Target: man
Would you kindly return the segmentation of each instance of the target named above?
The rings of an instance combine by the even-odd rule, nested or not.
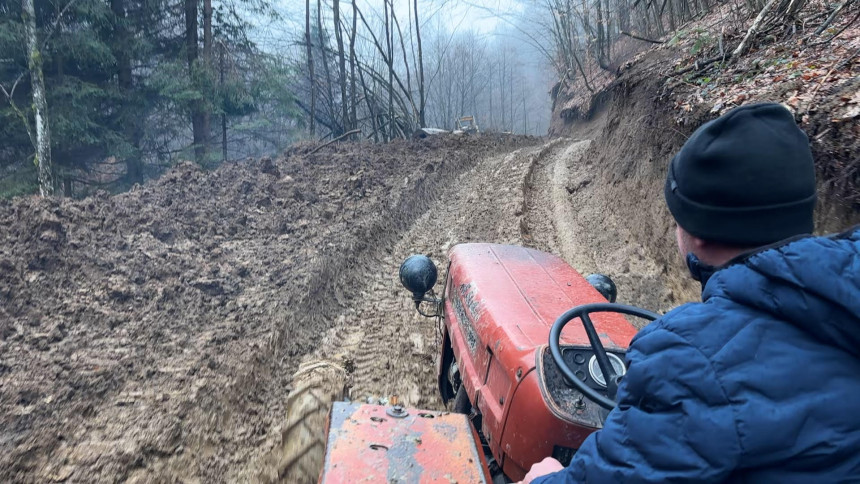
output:
[[[776,103],[742,106],[698,128],[671,162],[665,187],[666,202],[677,223],[677,243],[692,273],[703,285],[702,303],[684,304],[644,328],[634,339],[627,354],[628,370],[618,390],[618,407],[609,414],[604,426],[585,441],[566,470],[551,458],[533,466],[523,483],[686,482],[815,483],[860,482],[860,228],[832,237],[812,237],[816,184],[808,140],[787,110]]]

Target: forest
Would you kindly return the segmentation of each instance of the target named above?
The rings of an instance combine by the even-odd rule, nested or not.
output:
[[[588,95],[598,91],[635,54],[727,2],[716,0],[514,0],[478,3],[443,0],[381,0],[278,2],[259,0],[1,0],[0,15],[0,198],[32,193],[82,197],[97,190],[124,191],[185,159],[209,169],[224,161],[277,153],[298,140],[370,140],[381,143],[410,136],[421,127],[452,129],[458,116],[474,116],[481,130],[542,135],[547,132],[552,100],[560,89],[574,85]],[[784,33],[810,20],[800,15],[807,0],[747,0],[745,5],[735,2],[733,11],[740,16],[763,15],[771,33],[777,27]],[[851,9],[852,0],[842,0],[817,19],[818,34]],[[699,32],[699,40],[713,42],[718,32]],[[734,53],[750,47],[745,37]],[[727,61],[728,54],[704,62]],[[480,27],[489,18],[493,28]]]
[[[444,4],[428,4],[428,15],[418,9],[422,4],[385,1],[373,4],[309,1],[299,10],[264,1],[74,0],[3,1],[0,5],[0,92],[0,197],[39,192],[79,197],[100,189],[120,192],[157,175],[180,160],[192,160],[209,169],[224,161],[276,153],[298,139],[333,139],[350,131],[350,138],[382,142],[409,137],[417,127],[432,126],[451,129],[456,117],[474,114],[483,129],[543,134],[549,113],[546,75],[539,89],[532,89],[522,48],[465,28],[455,32],[437,17]]]

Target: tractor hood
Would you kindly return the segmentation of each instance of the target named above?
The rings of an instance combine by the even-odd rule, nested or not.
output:
[[[522,477],[525,473],[526,461],[534,462],[554,452],[554,446],[569,449],[577,448],[589,433],[601,425],[603,414],[597,405],[591,404],[566,413],[554,403],[552,396],[556,385],[548,385],[542,371],[550,330],[556,319],[569,309],[582,304],[606,302],[602,295],[566,262],[551,254],[516,246],[485,244],[464,244],[453,247],[449,253],[450,262],[444,296],[445,340],[450,342],[456,366],[440,372],[440,390],[458,379],[449,376],[451,368],[456,368],[466,394],[482,416],[482,430],[495,458],[509,475]],[[590,316],[606,350],[624,353],[636,332],[634,326],[618,313],[595,313]],[[560,341],[575,354],[590,353],[590,342],[580,322],[571,321],[565,328]],[[504,455],[515,447],[518,461]],[[558,439],[546,439],[546,435],[555,435]],[[445,368],[442,356],[440,369]],[[576,397],[569,401],[574,406]]]
[[[449,258],[451,262],[448,289],[456,294],[448,294],[460,319],[472,323],[473,328],[465,328],[470,345],[480,340],[495,352],[513,349],[517,352],[528,351],[547,343],[550,329],[556,319],[568,309],[578,305],[607,301],[580,274],[564,261],[554,255],[517,246],[478,243],[457,245],[450,251]],[[593,314],[592,319],[606,349],[626,350],[637,330],[623,317],[615,313]],[[562,336],[562,344],[589,346],[588,338],[581,324],[570,322]]]

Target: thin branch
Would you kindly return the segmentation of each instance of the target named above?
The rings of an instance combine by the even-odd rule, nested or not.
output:
[[[830,16],[826,19],[824,23],[817,28],[813,34],[813,36],[819,35],[830,25],[842,10],[846,8],[853,0],[844,0],[842,4],[836,9],[832,12]]]
[[[53,35],[57,31],[57,27],[64,14],[77,0],[71,0],[63,8],[58,14],[56,18],[51,26],[50,30],[43,40],[42,44],[40,46],[40,51],[44,51],[48,42]]]
[[[860,11],[858,11],[858,14],[850,21],[845,24],[842,28],[827,39],[817,42],[808,45],[810,46],[815,46],[828,43],[832,41],[846,30],[850,26],[860,18]]]
[[[0,83],[0,89],[6,97],[12,109],[21,120],[27,133],[33,148],[37,148],[36,140],[30,127],[28,118],[16,105],[13,98],[14,91],[18,83],[23,76],[23,73],[15,82],[10,91],[7,91]]]
[[[732,57],[737,57],[743,53],[746,49],[750,40],[756,33],[765,16],[769,13],[776,1],[777,0],[769,0],[768,2],[759,13],[743,39],[737,48],[732,53]]]
[[[308,153],[308,155],[314,154],[321,149],[331,144],[350,136],[361,133],[361,129],[354,129],[335,138],[319,146],[313,150]]]

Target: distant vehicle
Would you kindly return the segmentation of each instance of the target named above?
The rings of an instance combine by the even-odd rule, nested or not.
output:
[[[456,120],[454,133],[457,134],[463,133],[468,134],[476,134],[480,132],[474,116],[462,116]]]

